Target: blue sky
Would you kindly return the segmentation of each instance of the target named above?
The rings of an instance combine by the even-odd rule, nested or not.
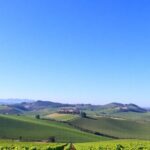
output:
[[[149,7],[150,3],[148,0],[121,0],[108,0],[104,1],[96,0],[24,0],[5,0],[1,0],[0,3],[0,98],[23,98],[40,99],[72,103],[86,103],[103,104],[111,102],[134,103],[144,106],[150,106],[150,96],[149,92],[150,86],[150,36],[150,11]]]

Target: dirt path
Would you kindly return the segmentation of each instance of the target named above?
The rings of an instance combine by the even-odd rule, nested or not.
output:
[[[71,143],[70,146],[70,150],[76,150],[75,146]]]

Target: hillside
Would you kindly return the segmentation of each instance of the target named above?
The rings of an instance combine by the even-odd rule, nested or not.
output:
[[[148,110],[144,108],[141,108],[140,106],[133,104],[127,104],[115,103],[111,103],[109,104],[103,105],[99,105],[91,106],[93,105],[86,107],[88,108],[84,108],[84,110],[93,113],[91,112],[95,112],[95,114],[105,114],[107,115],[115,113],[122,113],[131,112],[142,113],[146,113]]]
[[[22,114],[23,112],[23,110],[18,108],[6,105],[0,105],[0,114]]]
[[[39,101],[25,102],[14,104],[7,104],[0,105],[0,113],[4,115],[0,115],[0,138],[17,138],[21,137],[26,140],[40,140],[47,139],[50,137],[55,137],[56,141],[61,142],[86,142],[91,141],[106,140],[112,138],[127,138],[146,139],[150,140],[150,129],[149,131],[150,123],[150,113],[145,109],[138,106],[134,104],[130,104],[112,103],[105,105],[78,104],[67,104],[57,103],[49,101],[45,101],[37,100]],[[79,110],[79,114],[70,113],[66,110]],[[87,118],[81,118],[80,113],[81,111],[87,114]],[[35,115],[40,114],[41,119],[35,119]],[[65,110],[65,112],[59,111],[61,110]]]
[[[111,114],[111,117],[117,118],[121,118],[129,120],[138,121],[150,121],[150,112],[143,113],[131,112],[117,112],[119,113],[115,113]]]
[[[0,126],[1,124],[0,131],[0,138],[17,138],[17,139],[21,136],[23,139],[28,140],[39,140],[47,139],[50,137],[55,137],[56,141],[59,142],[76,142],[95,141],[104,140],[109,139],[104,137],[98,136],[84,132],[82,132],[66,124],[58,122],[50,121],[43,120],[26,117],[22,116],[18,116],[0,115]]]
[[[148,109],[144,108],[141,108],[141,107],[134,104],[130,104],[112,103],[104,105],[100,105],[84,104],[66,104],[49,101],[41,101],[43,100],[34,101],[26,100],[25,102],[21,102],[24,100],[21,100],[17,101],[22,103],[10,104],[5,104],[5,106],[9,107],[9,108],[7,113],[7,109],[4,109],[4,111],[1,109],[0,113],[6,112],[5,113],[11,114],[11,110],[10,112],[9,109],[14,110],[13,112],[17,111],[16,112],[16,114],[24,112],[25,113],[32,112],[36,112],[40,111],[41,114],[44,109],[45,113],[47,110],[47,114],[49,114],[48,110],[58,111],[58,110],[62,108],[66,108],[66,109],[71,107],[75,109],[77,109],[81,111],[85,111],[89,113],[98,115],[105,114],[107,115],[115,113],[122,113],[131,112],[140,113],[144,113],[148,112]]]
[[[133,104],[128,104],[114,103],[109,103],[111,104],[107,104],[103,106],[102,105],[102,109],[108,110],[106,109],[112,110],[118,112],[139,112],[143,113],[147,111],[146,109],[142,108],[137,105]]]
[[[75,126],[85,130],[85,129],[88,130],[95,132],[93,133],[97,132],[97,134],[101,134],[108,135],[119,138],[128,138],[145,139],[150,139],[150,131],[149,126],[150,128],[150,123],[148,120],[147,122],[139,121],[124,120],[119,118],[112,118],[102,117],[99,117],[95,118],[78,118],[71,121],[71,125],[72,124]]]

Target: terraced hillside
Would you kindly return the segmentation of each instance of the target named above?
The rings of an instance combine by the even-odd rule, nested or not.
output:
[[[119,138],[128,138],[145,139],[150,139],[150,131],[149,126],[150,128],[150,123],[149,121],[143,122],[145,121],[139,121],[125,120],[121,119],[123,120],[116,118],[112,118],[101,117],[97,118],[78,118],[74,120],[71,121],[71,124],[82,129],[90,130],[90,131],[104,134],[105,135],[113,136]]]
[[[22,137],[22,139],[29,140],[36,140],[47,139],[50,137],[55,137],[55,140],[58,142],[79,142],[92,141],[107,140],[108,138],[98,136],[84,132],[82,132],[66,124],[58,122],[53,121],[49,121],[37,119],[21,116],[14,116],[4,115],[0,115],[0,138],[17,138]]]

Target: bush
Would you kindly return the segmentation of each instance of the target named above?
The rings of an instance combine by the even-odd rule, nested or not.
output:
[[[86,118],[87,116],[85,112],[81,112],[80,115],[82,118]]]
[[[39,114],[35,116],[36,119],[40,119],[40,115]]]
[[[55,142],[55,137],[53,136],[51,137],[49,137],[47,141],[48,142]]]

